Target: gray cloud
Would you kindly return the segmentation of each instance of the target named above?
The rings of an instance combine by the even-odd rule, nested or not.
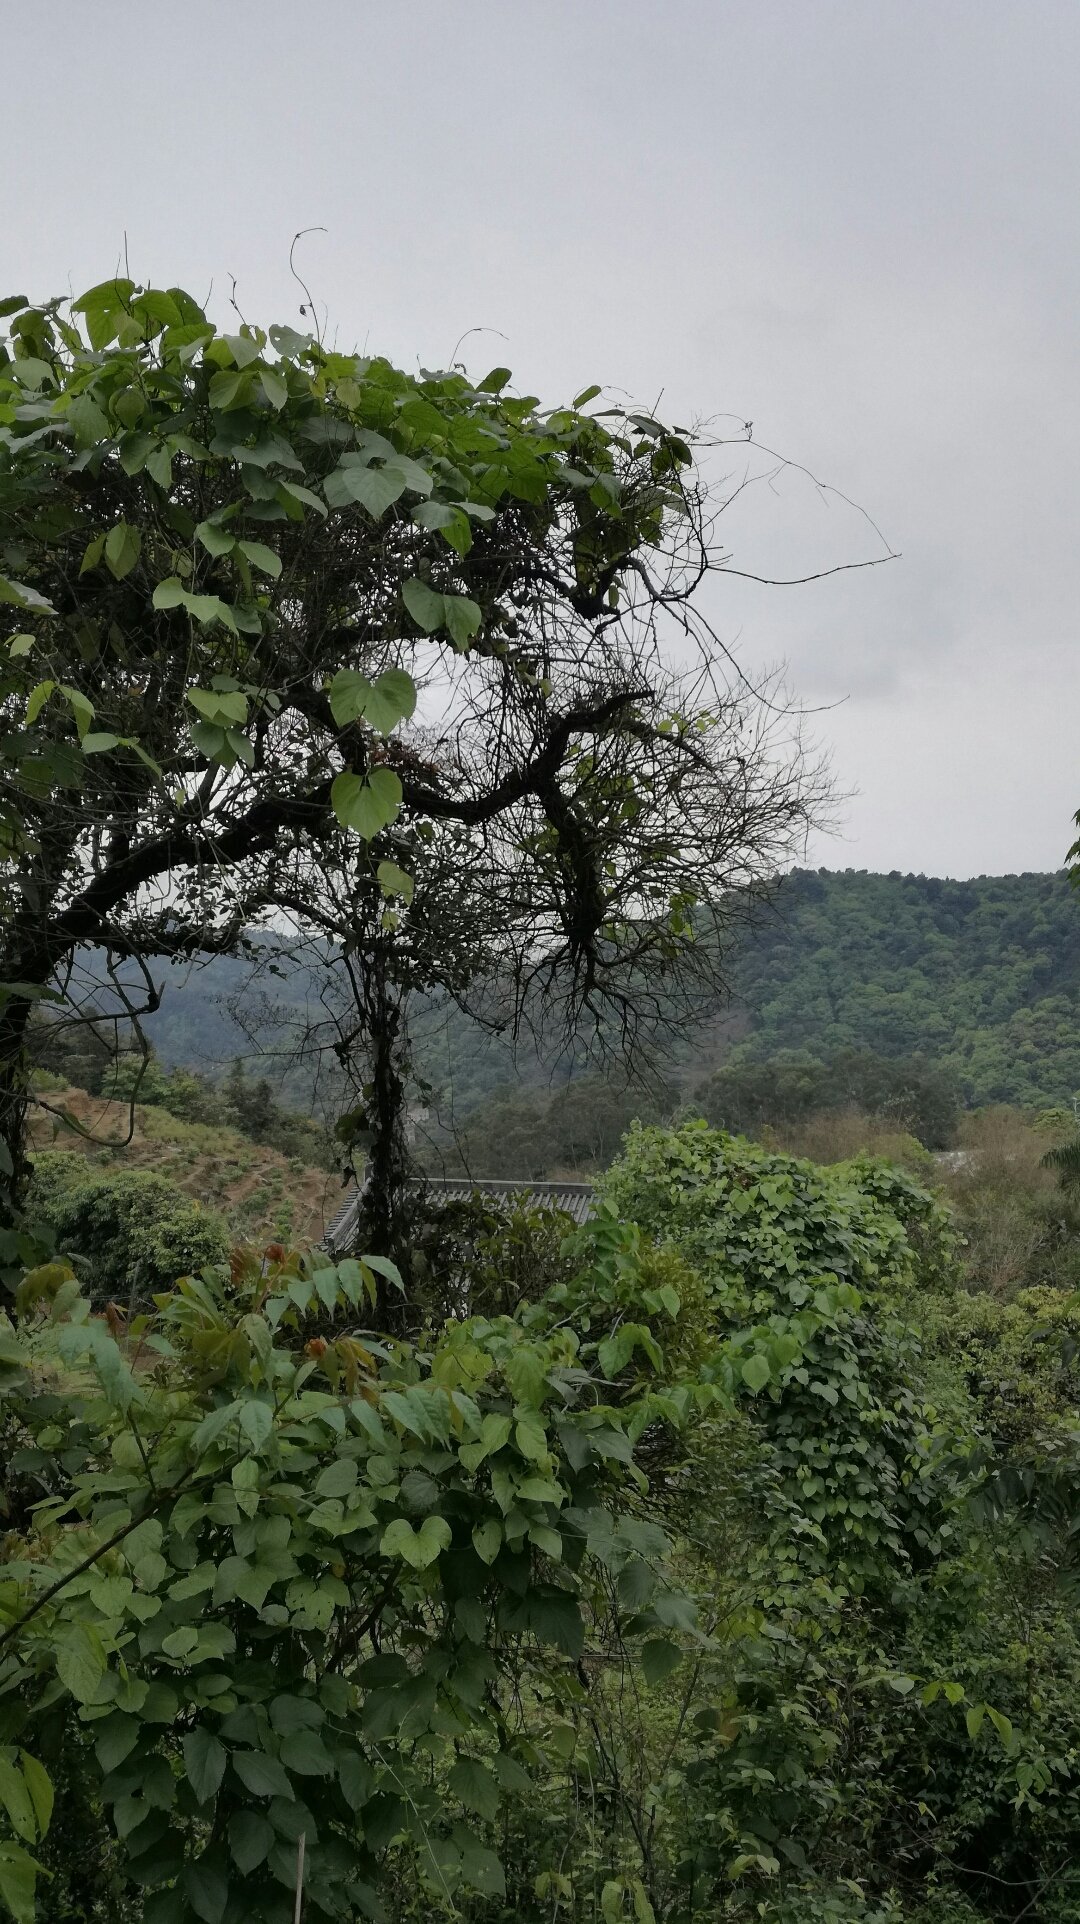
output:
[[[1080,11],[1067,0],[738,0],[668,0],[548,0],[527,7],[482,0],[454,10],[422,0],[409,9],[327,0],[306,7],[193,0],[182,10],[119,0],[96,10],[63,0],[50,11],[48,85],[38,85],[41,29],[29,12],[4,24],[9,87],[4,126],[5,284],[41,295],[112,272],[126,236],[139,278],[179,280],[223,310],[234,273],[241,307],[257,318],[294,318],[300,296],[286,265],[292,232],[323,223],[301,246],[303,268],[341,341],[432,364],[446,360],[466,328],[469,362],[508,360],[521,386],[555,400],[598,378],[683,418],[728,412],[872,511],[903,560],[799,590],[713,583],[708,611],[752,671],[783,656],[808,704],[844,702],[816,720],[851,800],[842,840],[815,844],[815,860],[962,874],[1058,864],[1080,788],[1072,725],[1080,554],[1074,531],[1080,469],[1075,321],[1080,287],[1079,123]],[[874,550],[857,517],[790,474],[739,502],[726,525],[736,564],[771,575],[801,572]]]

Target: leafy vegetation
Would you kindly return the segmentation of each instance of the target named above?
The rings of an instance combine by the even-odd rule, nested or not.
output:
[[[692,623],[709,524],[688,438],[646,416],[515,400],[506,371],[410,375],[284,329],[219,333],[187,295],[110,280],[72,304],[11,301],[0,373],[0,856],[0,1278],[0,1907],[20,1924],[419,1924],[1020,1924],[1073,1924],[1080,1913],[1078,1215],[1074,1190],[1075,906],[1053,877],[970,883],[795,873],[732,954],[728,937],[820,800],[821,781],[746,703],[693,699],[661,669],[662,622]],[[404,1123],[471,1060],[465,1130],[429,1114],[437,1154],[602,1170],[597,1216],[583,1228],[487,1201],[404,1217]],[[223,1049],[210,1078],[205,993],[227,988],[241,957],[281,993],[279,1036],[337,1062],[339,1115],[332,1138]],[[296,1220],[304,1184],[363,1153],[373,1175],[369,1252],[330,1262]],[[529,1023],[563,1041],[556,1089],[509,1092],[499,1029]],[[205,957],[208,978],[164,1003],[201,1034],[202,1056],[146,1047],[169,966]],[[585,1076],[574,1043],[582,1016],[619,1075]],[[663,1048],[646,1099],[628,1079],[646,1041]],[[421,720],[425,684],[452,715],[452,740]],[[246,1027],[272,1039],[272,1008],[248,1001]],[[1050,1115],[984,1106],[1003,1092]],[[786,1152],[813,1139],[829,1167]]]
[[[44,1093],[52,1109],[61,1109],[74,1126],[40,1115],[32,1131],[33,1191],[47,1210],[46,1191],[58,1201],[61,1192],[90,1178],[119,1177],[140,1170],[168,1183],[177,1209],[192,1204],[226,1225],[231,1242],[253,1239],[316,1242],[341,1201],[341,1176],[260,1144],[222,1124],[181,1121],[163,1107],[110,1103],[63,1086]],[[126,1292],[131,1279],[119,1276],[115,1285]]]
[[[0,1606],[0,1796],[12,1830],[0,1850],[0,1894],[16,1919],[291,1920],[303,1839],[303,1916],[537,1918],[600,1921],[1011,1920],[1022,1902],[1065,1924],[1074,1902],[1072,1701],[1080,1671],[1073,1607],[1074,1417],[1080,1315],[1065,1289],[1020,1293],[1008,1304],[959,1288],[954,1229],[936,1201],[907,1175],[868,1160],[827,1171],[695,1124],[636,1131],[604,1184],[605,1210],[557,1251],[548,1219],[482,1217],[425,1246],[449,1285],[408,1338],[365,1333],[389,1266],[250,1252],[159,1294],[151,1316],[106,1327],[60,1262],[27,1276],[3,1343],[3,1433],[8,1539]],[[95,1841],[70,1849],[79,1823]]]

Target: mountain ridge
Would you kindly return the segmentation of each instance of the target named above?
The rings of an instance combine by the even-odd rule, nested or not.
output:
[[[665,1048],[665,1069],[686,1087],[727,1062],[766,1060],[791,1054],[827,1057],[849,1048],[889,1057],[925,1056],[956,1075],[964,1100],[973,1107],[1001,1101],[1046,1106],[1069,1104],[1080,1094],[1080,900],[1064,872],[975,877],[963,881],[891,871],[804,869],[783,877],[762,909],[738,931],[729,958],[730,995],[689,1035],[674,1034]],[[272,1038],[275,1003],[282,1050],[314,1005],[316,977],[309,960],[253,981],[249,964],[218,957],[177,981],[165,971],[162,1008],[144,1026],[163,1062],[214,1071],[238,1055],[253,1063],[261,1058],[228,1004]],[[503,1083],[541,1084],[554,1073],[551,1064],[488,1035],[450,1003],[431,1001],[417,1011],[417,1071],[465,1111]],[[311,1070],[284,1078],[291,1089],[311,1086]]]

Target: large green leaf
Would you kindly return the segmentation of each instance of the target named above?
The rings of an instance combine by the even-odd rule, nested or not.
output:
[[[22,1774],[13,1763],[0,1754],[0,1806],[6,1814],[10,1824],[18,1836],[27,1842],[33,1843],[37,1841],[38,1829],[29,1789]]]
[[[413,578],[405,581],[402,587],[402,598],[409,613],[425,633],[435,633],[444,623],[444,597],[419,578]]]
[[[310,1729],[299,1729],[285,1736],[281,1748],[281,1760],[288,1770],[296,1774],[323,1776],[334,1774],[334,1762],[317,1732]]]
[[[443,596],[445,625],[457,649],[464,652],[481,625],[482,612],[478,604],[469,597]]]
[[[133,570],[140,556],[142,545],[142,536],[138,530],[121,521],[108,531],[104,544],[104,557],[109,570],[117,580],[123,579]]]
[[[89,1624],[77,1622],[59,1635],[56,1648],[56,1668],[61,1680],[78,1702],[85,1703],[94,1701],[105,1672],[106,1662],[105,1651],[97,1631]]]
[[[400,669],[388,669],[379,675],[371,687],[365,705],[365,716],[372,726],[386,736],[402,721],[411,719],[416,707],[417,693],[415,682],[408,673]]]
[[[35,1883],[38,1866],[35,1859],[19,1845],[0,1840],[0,1895],[16,1924],[35,1924]]]
[[[681,1662],[681,1653],[677,1646],[664,1639],[652,1639],[644,1644],[641,1654],[642,1669],[647,1681],[651,1684],[663,1681]]]
[[[371,840],[396,818],[402,799],[401,779],[391,770],[378,765],[365,778],[350,772],[338,775],[332,784],[331,803],[338,820],[344,827],[353,829],[367,840]]]
[[[766,1357],[758,1351],[748,1358],[741,1368],[742,1381],[755,1393],[763,1389],[770,1379],[770,1366]]]
[[[449,1524],[441,1517],[428,1517],[418,1531],[406,1520],[399,1517],[389,1524],[383,1534],[380,1544],[382,1554],[400,1558],[418,1571],[429,1567],[450,1544],[452,1534]]]
[[[215,1797],[223,1777],[227,1759],[225,1747],[205,1726],[199,1725],[184,1735],[183,1750],[186,1775],[199,1802],[204,1803]]]
[[[271,1823],[257,1811],[241,1810],[234,1813],[229,1820],[228,1835],[231,1854],[241,1873],[247,1875],[263,1862],[275,1841],[276,1833]]]
[[[184,1867],[183,1886],[192,1910],[204,1924],[221,1924],[229,1898],[229,1884],[227,1872],[227,1860],[221,1847],[212,1846],[200,1858]]]
[[[279,1760],[261,1752],[251,1751],[233,1752],[231,1759],[232,1767],[245,1786],[253,1795],[270,1797],[277,1796],[292,1799],[294,1794],[288,1777]]]
[[[341,466],[328,476],[324,484],[324,491],[331,506],[339,507],[352,503],[362,505],[374,519],[378,520],[406,489],[407,481],[400,469],[390,466],[379,468],[350,464]]]
[[[499,1787],[487,1766],[475,1759],[466,1757],[460,1759],[451,1769],[448,1780],[451,1793],[469,1809],[489,1821],[497,1815],[500,1801]]]
[[[343,669],[334,676],[328,692],[332,712],[338,725],[343,727],[362,717],[381,733],[389,735],[401,720],[410,719],[416,707],[417,692],[414,680],[404,670],[387,669],[373,682],[357,670]]]

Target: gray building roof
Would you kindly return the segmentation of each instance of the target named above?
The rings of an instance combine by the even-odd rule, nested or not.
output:
[[[581,1182],[533,1181],[509,1179],[432,1178],[418,1178],[411,1186],[424,1190],[437,1202],[465,1201],[477,1195],[508,1203],[520,1197],[535,1206],[566,1212],[577,1224],[585,1224],[594,1213],[595,1193],[593,1184]],[[324,1233],[322,1242],[332,1256],[346,1254],[356,1231],[363,1190],[354,1187]]]

